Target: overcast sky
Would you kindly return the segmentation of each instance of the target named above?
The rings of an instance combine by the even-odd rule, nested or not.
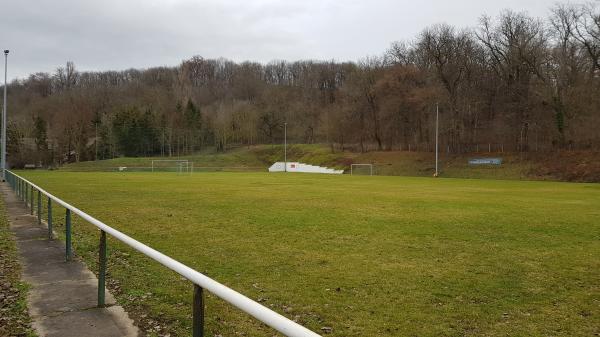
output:
[[[237,61],[249,60],[265,62],[275,59],[314,59],[357,60],[366,56],[382,54],[392,41],[411,39],[428,25],[444,22],[461,27],[474,27],[483,13],[494,16],[506,8],[527,12],[534,16],[545,17],[554,0],[414,0],[410,1],[398,0],[104,0],[100,1],[82,0],[3,0],[0,8],[0,48],[11,50],[9,57],[9,78],[22,77],[37,71],[52,72],[67,61],[73,61],[79,70],[116,70],[178,64],[183,60],[195,55],[211,58],[223,57]]]

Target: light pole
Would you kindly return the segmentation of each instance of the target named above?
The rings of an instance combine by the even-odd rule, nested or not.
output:
[[[435,137],[436,141],[435,152],[435,177],[438,177],[439,173],[438,169],[439,149],[439,103],[436,103],[436,130]]]
[[[95,126],[95,161],[99,160],[98,159],[98,134],[97,125],[98,123],[96,121]]]
[[[284,171],[287,172],[287,122],[284,122]]]
[[[1,145],[1,159],[2,179],[3,183],[5,181],[6,159],[6,132],[7,126],[6,128],[7,118],[7,59],[9,50],[4,50],[5,58],[5,69],[4,88],[4,92],[3,107],[2,116]]]

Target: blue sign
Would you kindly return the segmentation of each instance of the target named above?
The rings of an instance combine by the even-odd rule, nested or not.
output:
[[[469,164],[472,165],[501,165],[502,163],[502,158],[475,158],[469,160]]]

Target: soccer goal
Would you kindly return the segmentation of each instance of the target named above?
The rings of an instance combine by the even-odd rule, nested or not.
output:
[[[175,172],[179,174],[191,174],[193,170],[193,162],[189,162],[188,160],[152,160],[151,167],[151,172]]]
[[[351,164],[351,172],[350,170],[351,175],[368,175],[372,176],[374,171],[373,170],[373,164]]]

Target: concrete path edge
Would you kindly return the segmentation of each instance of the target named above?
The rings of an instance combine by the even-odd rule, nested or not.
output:
[[[107,291],[105,295],[107,307],[97,308],[97,278],[84,263],[76,258],[69,262],[65,262],[65,245],[61,242],[47,237],[47,227],[40,226],[35,216],[30,215],[30,211],[24,203],[20,201],[7,183],[1,183],[1,189],[11,230],[14,234],[22,268],[22,279],[31,286],[27,300],[33,327],[40,337],[115,337],[119,336],[134,337],[139,336],[139,331],[122,307],[116,304],[114,297]]]

